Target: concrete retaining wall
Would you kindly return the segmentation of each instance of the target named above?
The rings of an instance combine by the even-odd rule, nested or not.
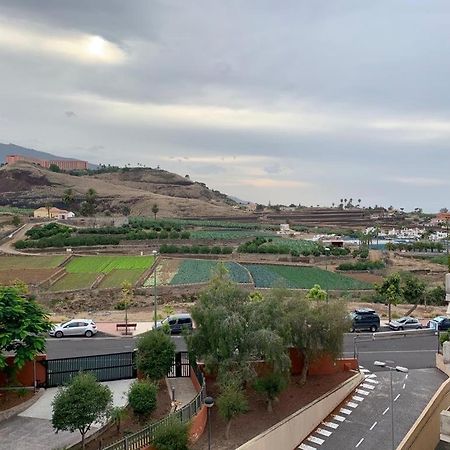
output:
[[[358,385],[363,381],[364,377],[360,372],[356,374],[319,398],[252,439],[238,448],[238,450],[291,450],[300,444],[338,405],[343,402]]]

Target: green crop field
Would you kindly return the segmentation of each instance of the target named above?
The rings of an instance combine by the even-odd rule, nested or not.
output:
[[[214,270],[217,267],[218,261],[204,260],[187,259],[182,261],[176,273],[170,282],[171,285],[191,284],[207,282],[210,280]],[[238,283],[249,283],[250,281],[248,273],[242,265],[232,262],[223,263],[227,269],[232,280]]]
[[[63,262],[66,256],[63,255],[59,256],[0,256],[0,270],[28,269],[50,269],[56,267]]]
[[[136,283],[143,272],[141,269],[132,269],[128,270],[124,269],[115,269],[110,271],[100,283],[98,287],[99,289],[108,288],[117,288],[122,286],[122,283],[127,282],[132,284]]]
[[[154,260],[153,256],[87,256],[83,257],[76,257],[70,261],[66,267],[67,273],[108,273],[113,270],[118,269],[130,270],[135,269],[140,269],[141,272],[148,268],[152,265]]]
[[[300,253],[304,250],[309,250],[311,252],[319,247],[316,242],[298,239],[275,238],[270,242],[264,243],[259,247],[267,249],[272,248],[278,250],[270,253],[289,253],[293,250],[297,251]]]
[[[89,289],[96,279],[99,273],[69,273],[59,280],[52,286],[51,285],[50,291],[56,292],[59,291],[66,291],[82,289]]]
[[[274,233],[266,231],[252,230],[199,230],[190,232],[190,239],[209,239],[220,240],[233,239],[261,237],[270,237],[274,235]]]
[[[279,285],[294,289],[309,289],[318,283],[324,289],[335,290],[349,290],[370,289],[374,287],[371,284],[363,282],[332,272],[313,267],[302,267],[274,265],[266,265],[246,264],[245,266],[250,272],[257,288],[269,288],[275,285]]]

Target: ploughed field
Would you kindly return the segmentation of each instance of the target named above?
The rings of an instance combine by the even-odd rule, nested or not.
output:
[[[0,284],[8,284],[17,281],[21,281],[27,284],[36,285],[44,281],[54,274],[58,269],[59,265],[63,263],[67,256],[62,255],[60,256],[0,256]]]
[[[237,283],[251,283],[257,288],[270,288],[276,286],[282,286],[293,289],[309,289],[318,283],[323,289],[350,290],[371,289],[373,285],[343,275],[313,267],[275,265],[265,264],[241,264],[233,262],[224,262],[224,266],[228,270],[230,278]],[[210,260],[184,259],[173,260],[167,259],[161,261],[157,269],[157,284],[174,285],[205,283],[211,279],[217,266],[221,262]],[[155,280],[151,275],[143,285],[151,286]]]

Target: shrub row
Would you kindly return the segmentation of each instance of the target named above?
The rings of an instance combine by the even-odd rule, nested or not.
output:
[[[191,246],[180,246],[163,244],[160,248],[160,253],[172,254],[176,253],[187,254],[231,254],[233,250],[231,247],[225,247],[215,246],[211,247],[207,246],[199,246],[195,245]]]
[[[73,231],[70,227],[56,223],[50,223],[42,226],[38,226],[34,227],[26,232],[26,236],[33,240],[37,240],[42,238],[54,236],[60,234],[68,234]]]
[[[65,247],[92,246],[99,245],[118,245],[120,242],[120,237],[112,236],[73,236],[75,237],[65,234],[59,234],[54,236],[44,238],[37,240],[19,240],[14,244],[17,249],[34,248]]]
[[[337,266],[337,270],[346,271],[364,271],[380,269],[385,267],[384,261],[359,261],[355,262],[343,263]]]
[[[395,250],[415,251],[422,252],[422,251],[427,252],[429,251],[434,252],[436,251],[439,252],[443,251],[444,247],[443,243],[425,240],[424,241],[420,241],[409,243],[396,243],[388,242],[385,247],[388,250],[394,251]]]

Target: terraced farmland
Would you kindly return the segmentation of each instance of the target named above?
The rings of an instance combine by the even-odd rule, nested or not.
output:
[[[181,262],[176,273],[170,281],[169,284],[174,285],[202,283],[207,282],[210,280],[214,270],[219,263],[218,261],[204,260],[186,259]],[[247,270],[239,264],[232,262],[226,262],[224,264],[228,271],[232,280],[238,283],[249,283],[250,279]]]
[[[190,234],[191,239],[209,239],[218,240],[239,239],[259,237],[270,237],[274,236],[274,233],[269,231],[251,230],[199,230],[197,231],[192,231]]]
[[[89,289],[92,285],[96,279],[99,274],[97,273],[68,273],[54,284],[50,288],[49,290],[54,292],[63,291],[68,291],[84,289]]]
[[[332,290],[355,290],[372,289],[372,285],[343,275],[313,267],[270,265],[245,264],[245,266],[251,274],[256,288],[269,288],[275,285],[280,284],[292,289],[309,289],[318,283],[322,288]]]
[[[98,287],[99,289],[108,288],[121,287],[122,283],[127,282],[132,284],[136,283],[143,272],[139,269],[132,269],[128,270],[124,269],[115,269],[111,271],[103,278]]]

